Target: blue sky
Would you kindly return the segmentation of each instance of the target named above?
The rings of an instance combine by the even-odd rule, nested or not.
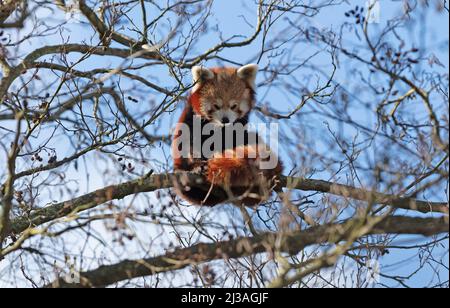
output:
[[[206,50],[219,41],[219,36],[228,37],[235,35],[249,36],[254,30],[248,23],[255,24],[256,12],[252,1],[233,0],[215,1],[212,18],[208,22],[213,26],[217,25],[220,31],[209,33],[192,53],[193,56]],[[411,46],[426,47],[428,55],[433,52],[446,68],[435,68],[442,73],[448,71],[449,61],[448,49],[449,25],[448,14],[439,14],[431,10],[423,10],[424,15],[401,30]],[[118,178],[104,178],[100,172],[108,166],[97,161],[96,165],[92,166],[97,154],[92,153],[78,171],[71,168],[68,175],[76,181],[73,186],[78,187],[80,194],[114,183]],[[356,5],[365,6],[365,1],[349,1],[348,5],[337,6],[325,9],[319,15],[305,21],[308,25],[321,29],[338,29],[343,22],[347,20],[344,13]],[[258,93],[259,104],[268,102],[272,108],[281,111],[291,110],[298,102],[298,97],[274,91],[262,91]],[[323,119],[312,114],[306,130],[293,129],[288,131],[287,136],[293,139],[298,138],[314,140],[316,132],[327,130]],[[386,265],[411,258],[411,261],[398,265],[395,269],[406,274],[416,268],[418,261],[413,252],[405,251],[394,251],[382,259]],[[391,17],[402,14],[403,1],[381,0],[380,25],[373,25],[373,35],[377,34]],[[357,95],[358,91],[357,77],[351,75],[351,66],[356,65],[341,57],[342,62],[334,80]],[[243,64],[257,60],[256,51],[260,45],[261,39],[250,46],[228,50],[222,54],[235,62]],[[306,67],[295,74],[305,87],[311,86],[317,81],[324,83],[327,77]],[[141,71],[144,77],[168,87],[174,85],[173,81],[166,70],[162,69],[155,70]],[[122,60],[96,57],[79,66],[80,70],[95,67],[116,67]],[[71,29],[69,41],[76,42],[87,38],[88,28],[75,23],[68,25]],[[332,70],[329,53],[322,51],[310,61],[328,73]],[[297,59],[306,59],[317,51],[317,47],[300,44],[294,48]],[[421,272],[411,281],[413,286],[423,286],[425,281],[432,280],[433,273],[430,269]],[[169,130],[181,112],[182,102],[175,112],[167,116],[158,130]],[[21,50],[25,53],[38,47],[45,42],[60,43],[59,34],[52,37],[35,41],[32,46],[21,46]],[[56,140],[59,144],[59,157],[68,156],[72,151],[66,138]],[[355,108],[353,116],[370,125],[375,122],[373,116]],[[167,149],[155,148],[147,152],[155,161],[162,160],[168,153]],[[342,134],[351,140],[357,133],[353,127],[344,126]],[[327,142],[316,140],[317,152],[327,153]],[[282,20],[272,29],[273,33],[288,28],[287,22]],[[359,44],[357,36],[349,32],[345,37],[349,43]],[[289,153],[282,151],[283,160],[287,162],[287,170],[291,169]],[[314,176],[328,180],[330,176],[328,172],[318,173]],[[260,63],[261,67],[270,64],[270,58],[263,57]],[[147,92],[140,95],[143,100],[150,98],[158,100],[161,96],[150,97]],[[93,171],[88,182],[84,176],[84,170]],[[448,251],[448,245],[438,249],[439,255]],[[421,30],[425,23],[428,32],[421,37]],[[44,10],[41,17],[52,18],[52,15]],[[144,173],[148,170],[149,166],[144,166],[137,171]],[[211,210],[217,215],[221,215],[222,208]],[[296,171],[300,175],[308,174],[299,167]],[[409,237],[400,237],[400,241],[418,239]],[[213,66],[223,64],[212,61],[206,66]],[[139,25],[140,19],[137,9],[135,22]],[[370,100],[372,97],[357,97],[362,101]],[[163,30],[158,39],[163,39],[167,32]],[[333,128],[339,128],[337,123],[327,123]],[[446,197],[443,194],[434,196],[438,200]],[[289,127],[289,122],[281,122],[282,127]],[[77,59],[80,55],[69,55],[73,59]],[[255,122],[261,120],[255,116],[251,119]],[[442,276],[448,277],[448,272],[442,272]],[[128,82],[124,81],[121,86],[126,87]],[[139,91],[135,91],[133,95],[140,96]],[[258,82],[265,80],[259,75]],[[151,19],[153,10],[148,10]],[[195,214],[198,209],[189,209]],[[185,80],[189,83],[189,73]],[[337,180],[345,181],[345,176]],[[448,266],[448,254],[445,262]],[[310,129],[311,124],[317,129]],[[146,108],[137,106],[137,109]],[[0,161],[3,164],[3,155]],[[370,180],[365,184],[370,185]]]

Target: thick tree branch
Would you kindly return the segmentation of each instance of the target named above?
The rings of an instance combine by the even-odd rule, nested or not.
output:
[[[339,242],[351,233],[355,225],[360,225],[361,221],[355,219],[339,224],[331,224],[314,227],[304,231],[280,234],[270,232],[251,237],[242,237],[232,240],[206,244],[202,243],[186,248],[176,250],[161,256],[138,260],[126,260],[113,265],[103,266],[91,271],[80,273],[81,282],[77,285],[65,283],[64,279],[58,279],[46,287],[104,287],[124,280],[147,276],[181,269],[194,264],[198,264],[221,259],[240,258],[261,253],[273,254],[274,251],[286,252],[292,255],[296,254],[308,246],[326,243],[334,244]],[[448,232],[449,227],[447,218],[423,218],[401,217],[387,217],[370,230],[367,235],[384,234],[408,234],[429,236]]]
[[[28,228],[38,226],[56,219],[66,216],[71,213],[84,211],[95,207],[109,201],[121,199],[128,196],[143,192],[149,192],[163,189],[172,188],[174,174],[162,174],[154,175],[150,174],[141,178],[121,184],[109,186],[68,201],[53,204],[44,208],[34,211],[27,217],[18,217],[12,221],[10,233],[19,234]],[[295,178],[291,177],[282,177],[280,180],[283,187],[306,191],[315,191],[333,194],[338,196],[342,196],[358,200],[389,205],[397,208],[414,210],[425,213],[432,212],[448,213],[448,203],[444,202],[430,202],[418,200],[411,198],[401,198],[393,195],[389,195],[325,181],[319,180]],[[189,176],[189,183],[198,183],[195,185],[202,185],[203,178],[190,174],[177,175],[180,176]]]
[[[362,201],[369,201],[373,203],[387,205],[397,208],[409,210],[413,210],[424,213],[437,212],[448,214],[449,211],[448,202],[430,202],[408,197],[402,197],[354,187],[350,186],[326,181],[310,179],[305,179],[290,177],[283,177],[281,182],[284,187],[306,191],[317,191]]]

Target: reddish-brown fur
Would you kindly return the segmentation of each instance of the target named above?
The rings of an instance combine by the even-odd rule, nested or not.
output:
[[[188,104],[190,104],[194,110],[196,114],[200,115],[202,114],[201,109],[201,103],[199,91],[193,93],[189,98]]]

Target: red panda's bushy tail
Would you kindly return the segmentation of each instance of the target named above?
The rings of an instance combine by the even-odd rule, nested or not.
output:
[[[236,203],[241,203],[250,206],[258,204],[268,199],[272,191],[277,185],[276,181],[282,170],[282,166],[275,156],[276,165],[271,168],[261,168],[264,159],[266,159],[268,152],[263,153],[266,155],[261,155],[262,151],[267,151],[252,145],[247,145],[231,149],[219,154],[214,155],[214,157],[208,160],[207,177],[209,182],[220,187],[229,193]]]

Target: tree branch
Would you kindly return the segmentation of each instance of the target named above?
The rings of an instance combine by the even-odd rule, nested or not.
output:
[[[116,185],[112,185],[95,191],[68,201],[53,204],[33,212],[27,217],[18,217],[12,221],[11,226],[10,233],[18,234],[31,227],[35,227],[59,218],[64,217],[72,213],[81,212],[95,207],[109,201],[122,199],[127,196],[145,192],[149,192],[172,187],[174,176],[189,176],[188,183],[197,183],[194,185],[204,185],[204,178],[191,174],[173,175],[175,174],[160,174],[154,175],[150,174],[141,178],[131,181]],[[401,198],[397,196],[384,194],[340,184],[319,180],[288,177],[283,176],[280,180],[283,187],[290,189],[294,189],[306,191],[315,191],[333,194],[358,200],[389,205],[396,208],[409,209],[425,213],[434,212],[438,212],[448,214],[448,203],[444,202],[431,202],[423,201],[412,198]]]
[[[292,177],[283,177],[281,180],[283,187],[286,187],[290,189],[296,189],[306,191],[317,191],[362,201],[369,201],[376,204],[388,205],[396,208],[408,210],[413,210],[424,213],[437,212],[448,214],[449,212],[448,202],[430,202],[408,197],[402,197],[378,192],[336,183],[326,181],[310,179],[304,179]]]
[[[240,258],[261,253],[267,253],[271,254],[275,251],[285,252],[294,255],[307,247],[315,244],[330,243],[338,243],[352,232],[354,226],[362,223],[357,218],[340,224],[331,224],[313,227],[304,231],[300,231],[283,234],[269,232],[251,237],[242,237],[232,240],[213,243],[201,243],[187,248],[177,249],[164,255],[138,260],[127,260],[111,265],[103,266],[91,271],[80,273],[80,285],[68,284],[61,278],[45,287],[104,287],[124,280],[147,276],[182,269],[190,265],[203,263],[221,259]],[[448,232],[448,218],[423,218],[401,217],[387,217],[375,226],[367,235],[384,234],[408,234],[429,236]]]
[[[112,30],[105,25],[93,10],[88,6],[84,0],[79,0],[79,9],[88,20],[95,29],[99,35],[102,42],[107,46],[107,40],[111,39],[123,45],[133,48],[138,44],[142,45],[142,43],[139,43],[131,38],[116,32]]]
[[[28,54],[20,64],[10,69],[1,80],[0,85],[0,100],[7,92],[7,91],[16,78],[20,76],[25,70],[36,67],[35,61],[41,57],[51,54],[66,54],[75,52],[92,55],[107,56],[114,56],[126,59],[132,57],[141,58],[151,60],[156,60],[160,59],[159,53],[142,50],[134,54],[131,49],[109,48],[110,47],[93,46],[78,44],[65,44],[61,45],[45,46],[35,50]]]

